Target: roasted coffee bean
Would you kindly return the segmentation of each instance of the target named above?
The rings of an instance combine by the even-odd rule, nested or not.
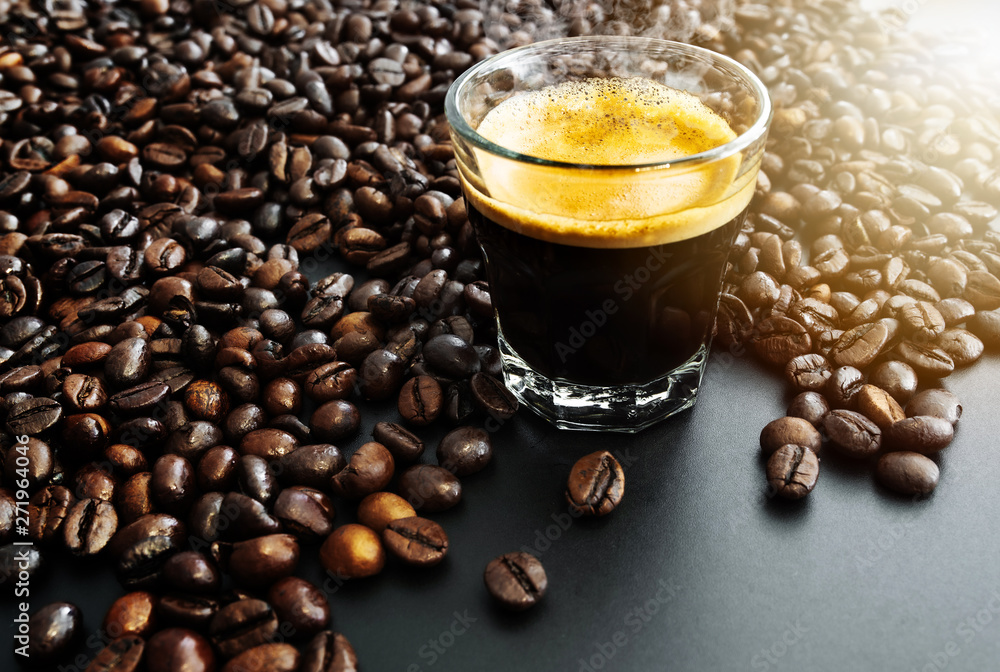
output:
[[[785,368],[785,376],[794,387],[801,391],[811,390],[818,391],[823,389],[833,372],[833,368],[824,356],[813,353],[796,357],[790,360]]]
[[[357,672],[358,668],[357,656],[349,642],[342,634],[329,631],[325,631],[316,635],[305,648],[301,660],[299,672]]]
[[[219,591],[221,584],[221,574],[210,558],[200,552],[192,551],[184,551],[174,555],[167,559],[163,566],[163,577],[166,583],[178,591],[189,594],[212,594]]]
[[[154,630],[156,622],[154,612],[158,598],[152,593],[145,591],[134,591],[125,594],[114,601],[106,613],[102,622],[102,630],[109,636],[114,637],[127,636],[148,637]]]
[[[293,574],[298,564],[299,556],[299,546],[294,536],[287,534],[272,534],[253,539],[237,542],[233,546],[226,568],[236,583],[253,588],[267,587],[279,579]]]
[[[367,496],[359,503],[357,513],[358,521],[362,524],[381,534],[388,523],[394,520],[416,516],[416,512],[411,504],[398,495],[387,492],[376,492]]]
[[[934,344],[946,353],[953,361],[956,367],[967,366],[979,360],[985,351],[985,346],[982,340],[967,330],[958,328],[951,328],[943,331],[936,337]]]
[[[822,445],[822,437],[812,423],[802,418],[786,416],[773,421],[764,427],[760,434],[760,442],[762,453],[765,457],[769,457],[782,446],[790,444],[806,447],[818,455],[821,451]]]
[[[297,649],[292,645],[278,642],[261,644],[241,653],[226,663],[222,668],[222,672],[297,672],[300,660],[300,655]],[[270,9],[263,5],[253,5],[258,9],[249,16],[269,16]]]
[[[107,501],[92,499],[83,499],[74,503],[67,513],[62,527],[64,540],[67,548],[75,554],[84,556],[95,555],[106,547],[118,528],[118,517],[113,505]]]
[[[812,340],[805,327],[791,319],[783,317],[770,317],[757,324],[752,337],[755,350],[764,361],[776,366],[785,367],[790,360],[798,356],[809,353],[812,348]]]
[[[272,640],[278,634],[279,626],[278,616],[268,602],[258,599],[243,599],[231,603],[220,608],[212,618],[209,626],[208,633],[217,650],[226,658],[230,658],[245,650]]]
[[[313,412],[309,423],[313,436],[320,441],[339,441],[350,437],[357,433],[361,419],[360,413],[354,404],[345,400],[335,400],[324,403]]]
[[[910,398],[905,407],[906,417],[923,416],[932,416],[946,420],[956,427],[962,413],[962,406],[957,396],[945,389],[936,388],[924,390]]]
[[[335,511],[332,502],[322,491],[304,486],[294,486],[283,489],[277,497],[273,509],[274,516],[284,528],[295,533],[301,539],[305,541],[324,539],[332,530]]]
[[[404,360],[397,355],[385,349],[379,349],[366,356],[359,371],[358,378],[360,392],[365,399],[376,401],[386,399],[396,392],[401,382],[405,365]]]
[[[127,551],[130,547],[148,537],[163,536],[180,545],[186,537],[187,531],[183,523],[173,516],[162,513],[153,513],[144,516],[133,522],[121,527],[108,546],[108,551],[111,556],[118,557]]]
[[[767,462],[766,473],[769,486],[774,493],[786,499],[800,499],[806,496],[814,489],[819,472],[819,458],[809,447],[791,444],[786,444],[777,449],[770,457]]]
[[[827,435],[835,447],[846,456],[857,459],[864,459],[875,455],[881,447],[882,441],[882,434],[878,426],[861,414],[854,411],[839,409],[831,410],[824,420],[824,427]]]
[[[828,381],[824,391],[832,408],[853,408],[855,403],[855,397],[865,383],[864,376],[860,370],[849,365],[836,368]]]
[[[109,400],[109,406],[113,412],[125,415],[139,415],[148,412],[166,400],[172,390],[166,383],[158,382],[146,382],[127,389],[111,396]]]
[[[346,362],[340,361],[333,361],[320,366],[307,375],[303,384],[303,390],[307,396],[317,403],[321,403],[337,399],[345,399],[353,392],[357,378],[357,371]]]
[[[272,606],[280,622],[289,624],[293,629],[295,638],[313,637],[329,625],[330,617],[330,609],[325,595],[311,583],[298,577],[287,577],[274,584],[268,591],[268,600]]]
[[[876,466],[876,477],[881,484],[893,491],[905,495],[928,495],[937,487],[939,476],[939,468],[931,459],[919,453],[907,451],[885,453],[879,460]]]
[[[905,417],[903,409],[895,399],[887,392],[873,385],[865,384],[854,397],[857,410],[871,420],[884,432],[889,426]]]
[[[547,590],[547,577],[541,562],[534,556],[524,552],[517,551],[499,556],[488,563],[484,573],[484,581],[489,592],[499,605],[509,610],[520,611],[530,608],[543,598]]]
[[[428,364],[443,375],[450,378],[464,378],[470,376],[479,370],[480,362],[477,354],[471,345],[453,334],[442,334],[428,340],[423,349],[423,355]]]
[[[608,514],[619,505],[624,494],[624,472],[619,462],[608,451],[599,451],[580,458],[573,466],[569,474],[565,496],[571,510],[577,514],[599,516]]]
[[[82,615],[78,607],[68,602],[54,602],[42,607],[30,616],[27,624],[28,632],[27,659],[34,665],[53,665],[68,653],[81,633]]]
[[[497,421],[506,421],[513,417],[519,406],[519,402],[512,392],[498,379],[486,373],[480,372],[473,375],[469,382],[472,398],[479,409]]]
[[[117,555],[116,572],[119,582],[125,587],[131,589],[150,589],[158,587],[162,583],[163,566],[169,557],[181,550],[181,540],[165,535],[152,535],[143,537],[127,546]]]
[[[444,394],[439,383],[431,376],[419,375],[407,381],[400,390],[397,406],[398,410],[404,421],[413,426],[425,426],[431,424],[441,413],[444,403]]]
[[[417,460],[422,454],[425,448],[424,442],[416,435],[395,423],[378,422],[373,429],[372,435],[374,439],[385,446],[390,451],[397,462],[412,462]]]
[[[332,491],[339,496],[355,499],[359,499],[367,495],[384,489],[392,478],[395,466],[393,457],[387,448],[380,443],[374,441],[363,444],[351,457],[346,467],[335,475],[331,482]]]
[[[152,361],[152,352],[148,343],[140,338],[128,338],[113,346],[106,358],[104,364],[104,373],[107,381],[115,388],[120,390],[134,386],[142,382],[149,372]]]
[[[807,391],[795,396],[790,403],[787,410],[787,415],[792,417],[801,418],[805,420],[817,428],[822,427],[822,422],[826,415],[830,410],[829,404],[823,396],[817,392]]]
[[[152,468],[151,491],[154,499],[159,508],[174,515],[182,515],[187,512],[197,495],[195,480],[195,471],[190,461],[180,455],[166,454],[157,459]]]
[[[442,467],[434,465],[415,465],[402,473],[398,483],[399,492],[416,510],[427,513],[434,513],[449,509],[461,502],[462,494],[461,483],[453,473]]]
[[[895,347],[892,352],[896,357],[912,367],[918,374],[938,378],[948,376],[955,368],[954,362],[945,351],[935,345],[926,345],[910,340],[904,340]]]
[[[294,451],[298,446],[298,440],[288,432],[273,428],[265,428],[252,431],[245,435],[240,443],[239,451],[243,454],[257,455],[268,460],[278,459]]]
[[[23,451],[19,448],[7,451],[6,457],[2,463],[4,472],[12,477],[16,475],[19,481],[23,479],[27,484],[28,491],[33,490],[47,482],[52,475],[55,467],[55,455],[49,444],[33,437],[29,437]]]
[[[63,394],[63,401],[75,412],[99,411],[108,401],[108,396],[100,379],[94,376],[82,374],[70,374],[63,382],[62,390]]]
[[[184,625],[201,633],[207,633],[210,622],[220,607],[220,603],[216,599],[200,597],[171,595],[165,595],[158,600],[156,611],[159,621],[164,624]]]
[[[888,360],[875,367],[871,374],[869,381],[872,385],[879,387],[889,393],[897,402],[904,404],[915,392],[918,385],[918,379],[916,371],[906,363],[896,360]]]
[[[62,486],[50,485],[36,492],[30,499],[29,514],[29,535],[32,541],[41,544],[48,544],[62,539],[62,529],[65,519],[76,499],[70,490]]]
[[[439,524],[424,518],[415,516],[393,520],[382,531],[382,539],[386,548],[399,559],[408,564],[424,567],[432,566],[440,563],[444,558],[448,549],[448,537]]]
[[[468,426],[462,426],[451,431],[443,437],[436,452],[437,458],[440,465],[458,476],[465,476],[479,471],[486,467],[492,457],[492,443],[487,432],[479,428]]]
[[[198,488],[203,492],[228,490],[236,482],[236,466],[239,459],[238,453],[231,446],[217,445],[205,452],[198,461],[195,473]]]
[[[357,524],[347,524],[336,529],[324,542],[320,550],[320,562],[326,570],[341,578],[361,578],[374,575],[381,571],[385,562],[385,553],[378,535],[367,527]]]
[[[47,397],[36,397],[16,403],[9,411],[7,417],[7,426],[11,433],[16,436],[25,435],[36,436],[55,426],[62,417],[63,409],[57,401]]]
[[[141,637],[134,635],[126,635],[113,640],[99,652],[85,669],[84,672],[133,672],[139,668],[145,649],[145,642]]]
[[[948,420],[941,417],[916,415],[899,420],[888,427],[884,434],[884,441],[888,448],[894,450],[906,450],[926,454],[933,454],[948,446],[952,441],[954,434],[954,425]]]
[[[210,672],[216,669],[216,659],[209,641],[194,631],[186,628],[174,627],[162,630],[153,635],[147,642],[145,659],[148,672],[167,672],[171,670],[190,670],[190,672]]]
[[[246,539],[257,536],[276,533],[282,530],[280,522],[270,514],[265,506],[257,500],[240,492],[228,492],[222,498],[217,507],[207,502],[204,514],[209,518],[201,524],[210,534],[205,536],[217,536],[220,532],[227,539]],[[192,514],[192,524],[195,519]]]
[[[337,447],[331,444],[317,444],[297,447],[291,452],[279,458],[277,471],[279,480],[285,484],[302,485],[317,488],[326,488],[333,476],[344,468],[346,461]]]

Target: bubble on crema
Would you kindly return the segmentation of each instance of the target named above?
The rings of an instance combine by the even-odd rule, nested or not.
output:
[[[693,43],[708,41],[733,25],[734,0],[481,0],[485,34],[502,48],[510,48],[546,39],[592,34],[621,35],[637,35]]]

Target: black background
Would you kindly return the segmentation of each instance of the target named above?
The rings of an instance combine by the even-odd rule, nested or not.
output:
[[[953,375],[945,384],[961,396],[965,409],[954,443],[940,455],[941,483],[931,498],[916,501],[892,495],[875,484],[869,468],[824,453],[818,487],[804,502],[768,500],[756,437],[765,423],[782,414],[790,392],[780,377],[746,356],[714,352],[697,407],[635,436],[558,431],[524,410],[493,434],[495,458],[486,470],[464,479],[464,500],[456,509],[433,516],[450,534],[449,556],[441,566],[420,572],[390,561],[381,575],[338,586],[323,574],[316,547],[303,547],[300,574],[327,588],[335,628],[349,636],[365,670],[572,670],[727,670],[996,670],[1000,664],[1000,512],[995,359]],[[32,583],[32,611],[57,598],[73,601],[83,609],[87,638],[80,652],[92,657],[101,619],[112,600],[122,592],[105,560],[78,562],[62,558]],[[578,457],[600,448],[618,452],[626,471],[626,495],[619,509],[604,518],[569,521],[562,493],[570,466]],[[531,612],[510,615],[494,608],[482,584],[482,569],[497,554],[526,547],[538,551],[549,576],[549,594]],[[392,403],[365,409],[362,434],[346,448],[360,446],[377,420],[396,416]],[[5,625],[11,622],[14,607],[8,597],[1,603]],[[353,511],[340,507],[337,523],[353,521]],[[434,433],[423,461],[433,462]]]

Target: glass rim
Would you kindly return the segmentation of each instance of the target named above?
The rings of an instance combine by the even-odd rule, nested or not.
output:
[[[646,170],[663,169],[702,164],[734,156],[761,138],[767,131],[774,111],[766,86],[752,71],[732,58],[705,48],[669,40],[640,36],[619,36],[589,35],[545,40],[503,51],[472,66],[454,80],[447,92],[444,103],[446,117],[452,129],[464,139],[479,148],[501,157],[524,163],[567,169],[584,169],[597,171]],[[496,65],[499,61],[516,58],[519,54],[557,45],[568,45],[600,42],[604,47],[618,45],[635,48],[642,45],[645,51],[654,46],[697,55],[722,63],[737,71],[749,84],[760,102],[761,108],[753,124],[731,141],[705,151],[671,160],[648,163],[620,164],[590,164],[558,161],[522,154],[486,139],[470,126],[458,109],[457,98],[459,90],[472,78]]]

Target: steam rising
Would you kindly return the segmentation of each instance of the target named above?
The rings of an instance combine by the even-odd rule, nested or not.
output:
[[[486,34],[503,49],[550,38],[591,34],[638,35],[692,43],[705,41],[732,26],[735,0],[480,0]]]

